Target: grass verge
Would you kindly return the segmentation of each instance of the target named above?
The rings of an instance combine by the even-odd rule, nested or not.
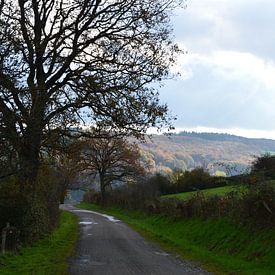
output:
[[[72,253],[79,234],[78,220],[76,216],[66,211],[61,211],[60,225],[52,234],[37,242],[33,246],[23,247],[18,254],[10,254],[0,255],[0,275],[17,274],[23,275],[26,274],[36,274],[59,275],[68,274],[68,266],[67,259]]]
[[[274,274],[275,268],[274,229],[266,230],[260,230],[242,226],[235,225],[224,219],[214,220],[203,220],[197,219],[177,220],[158,215],[148,215],[141,212],[116,208],[103,209],[95,205],[84,203],[77,206],[84,209],[90,209],[111,214],[124,221],[136,230],[140,232],[143,236],[156,242],[166,250],[180,255],[185,258],[198,261],[208,270],[218,274],[262,274],[260,275]]]

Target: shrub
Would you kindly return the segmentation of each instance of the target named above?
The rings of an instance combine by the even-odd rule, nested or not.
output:
[[[36,187],[37,185],[36,193],[21,192],[19,185],[19,180],[15,177],[11,177],[0,183],[0,230],[5,227],[7,222],[9,222],[11,226],[17,227],[20,231],[20,239],[23,241],[31,242],[39,238],[56,227],[59,219],[59,209],[60,187],[60,177],[58,177],[54,169],[46,165],[41,167],[38,177]]]
[[[255,174],[264,178],[271,179],[275,179],[275,157],[274,155],[266,154],[264,155],[259,157],[252,163],[251,172],[253,174]]]
[[[143,189],[146,189],[152,193],[154,193],[159,195],[163,195],[167,194],[174,193],[176,190],[175,186],[171,180],[167,175],[159,174],[161,173],[156,173],[156,174],[152,176],[147,179],[145,179],[143,184],[139,183],[139,188],[143,186],[144,185]]]
[[[238,219],[240,221],[244,223],[251,222],[260,226],[275,226],[275,188],[274,184],[266,182],[259,182],[254,185],[249,185],[247,193],[243,194],[239,202],[238,208],[235,209],[235,215]]]
[[[4,227],[5,227],[7,222],[9,222],[11,226],[14,226],[20,228],[22,224],[22,219],[26,206],[26,199],[22,194],[19,189],[19,185],[15,178],[10,178],[4,182],[2,181],[0,185],[0,230]]]
[[[224,177],[216,177],[212,176],[206,171],[202,168],[198,167],[199,168],[196,168],[191,171],[187,171],[179,173],[179,171],[174,171],[173,176],[172,174],[173,184],[174,184],[176,193],[192,191],[197,190],[201,190],[205,189],[219,187],[224,186],[228,183]]]

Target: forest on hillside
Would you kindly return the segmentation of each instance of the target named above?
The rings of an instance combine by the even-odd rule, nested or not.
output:
[[[251,139],[227,134],[207,133],[183,132],[171,136],[161,135],[154,135],[143,143],[139,143],[144,159],[149,163],[151,172],[161,172],[168,173],[175,169],[186,170],[191,170],[197,167],[202,167],[208,170],[211,174],[224,175],[224,173],[229,176],[246,172],[255,157],[267,153],[271,153],[275,152],[275,141],[267,139]]]

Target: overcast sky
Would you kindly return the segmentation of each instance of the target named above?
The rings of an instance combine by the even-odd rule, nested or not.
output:
[[[181,76],[167,83],[160,91],[162,101],[167,102],[170,109],[178,118],[175,127],[185,129],[196,129],[202,131],[215,131],[232,133],[250,137],[258,137],[275,138],[275,0],[269,0],[187,0],[187,9],[179,11],[173,17],[174,30],[176,42],[189,53],[180,57],[177,68],[181,72]]]

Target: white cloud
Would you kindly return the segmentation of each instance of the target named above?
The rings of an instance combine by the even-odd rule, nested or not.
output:
[[[192,53],[188,55],[182,56],[178,62],[177,68],[180,72],[184,79],[191,78],[194,74],[193,70],[194,70],[196,66],[203,66],[207,67],[215,73],[222,77],[230,80],[251,81],[257,82],[264,85],[267,90],[275,89],[275,63],[270,60],[265,60],[252,54],[247,52],[228,51],[222,50],[214,51],[208,55],[196,53]]]
[[[265,60],[250,53],[245,52],[227,51],[215,51],[212,55],[208,60],[209,64],[213,64],[216,68],[220,72],[227,77],[235,79],[250,78],[251,80],[258,81],[263,83],[267,89],[271,89],[275,88],[275,64],[271,61]]]

